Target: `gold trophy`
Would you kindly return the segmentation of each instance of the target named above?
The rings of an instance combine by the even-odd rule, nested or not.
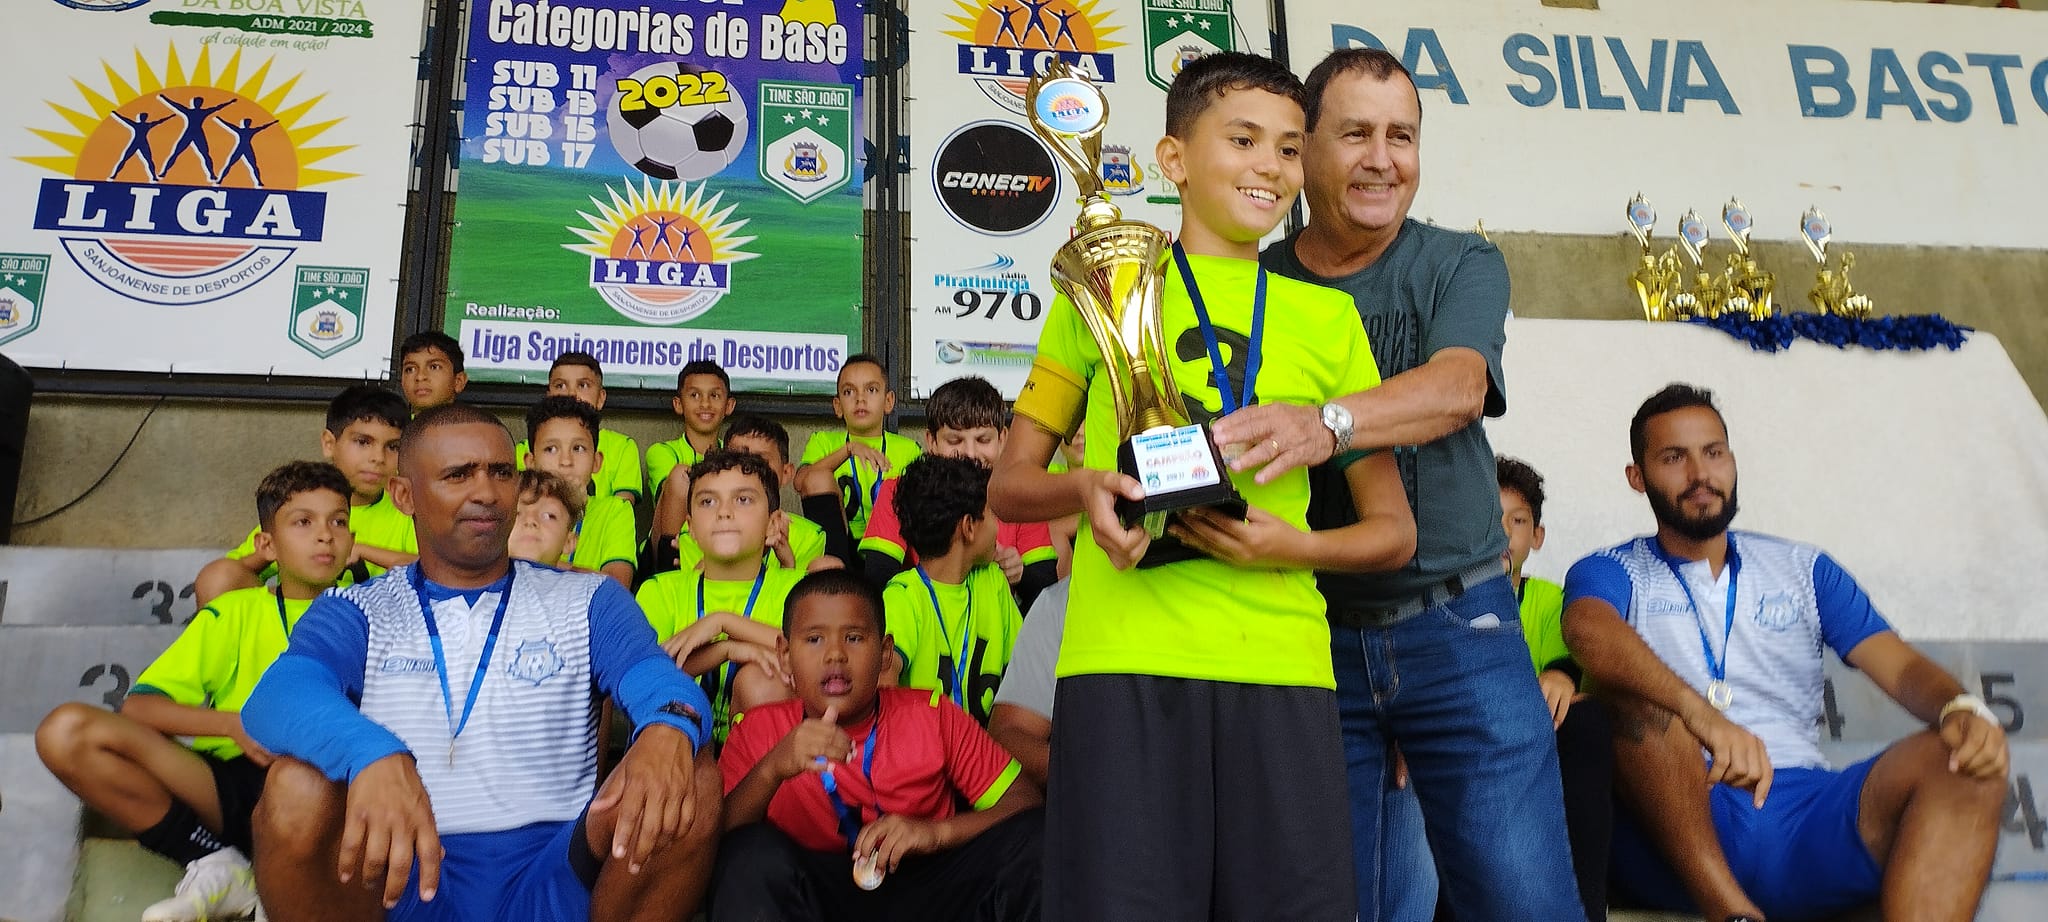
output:
[[[1144,501],[1120,501],[1118,511],[1127,528],[1141,521],[1155,542],[1141,567],[1192,556],[1193,552],[1176,542],[1160,543],[1169,514],[1182,509],[1216,504],[1242,516],[1243,504],[1230,480],[1224,459],[1204,425],[1192,424],[1171,371],[1169,347],[1162,325],[1163,261],[1173,243],[1168,232],[1146,222],[1126,220],[1105,195],[1101,179],[1101,134],[1107,123],[1108,102],[1099,88],[1056,58],[1027,83],[1027,114],[1033,130],[1068,168],[1078,186],[1081,208],[1074,237],[1057,251],[1050,266],[1055,287],[1071,301],[1087,325],[1102,358],[1100,373],[1109,373],[1118,430],[1120,470],[1145,486]]]
[[[1681,282],[1675,247],[1669,248],[1660,256],[1654,255],[1651,239],[1657,215],[1639,192],[1628,204],[1626,211],[1631,230],[1640,245],[1641,253],[1637,268],[1629,277],[1629,282],[1643,309],[1647,321],[1661,321],[1674,319],[1667,303],[1679,289]]]
[[[1679,241],[1696,272],[1693,286],[1677,292],[1669,299],[1671,319],[1682,320],[1697,317],[1712,319],[1721,315],[1729,298],[1728,279],[1708,272],[1705,267],[1705,253],[1710,237],[1708,228],[1696,212],[1689,209],[1680,219],[1678,227]]]
[[[1802,238],[1819,266],[1815,287],[1809,291],[1809,300],[1818,312],[1859,319],[1870,317],[1875,303],[1867,296],[1855,293],[1849,279],[1849,272],[1854,264],[1854,254],[1843,252],[1839,270],[1828,269],[1827,248],[1832,236],[1831,224],[1816,206],[1804,213],[1801,222]]]
[[[1730,294],[1726,310],[1746,310],[1751,318],[1759,320],[1772,316],[1775,275],[1759,268],[1749,244],[1753,223],[1751,213],[1737,200],[1732,197],[1723,210],[1723,224],[1728,231],[1735,250],[1727,259],[1727,289]]]

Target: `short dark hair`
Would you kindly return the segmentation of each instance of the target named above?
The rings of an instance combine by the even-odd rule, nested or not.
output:
[[[939,557],[950,551],[955,528],[963,517],[980,518],[986,513],[990,470],[973,459],[925,455],[910,463],[901,475],[893,500],[905,542],[921,557]]]
[[[1713,411],[1726,431],[1726,423],[1714,401],[1712,390],[1680,382],[1674,382],[1652,395],[1642,404],[1630,423],[1629,435],[1632,460],[1639,466],[1644,463],[1646,451],[1646,430],[1649,419],[1659,415],[1692,407],[1703,407]]]
[[[317,490],[328,490],[338,494],[346,501],[351,499],[353,491],[348,477],[335,466],[327,462],[293,461],[274,469],[263,478],[255,493],[256,509],[260,528],[266,532],[272,529],[275,514],[295,496]]]
[[[550,367],[550,375],[555,370],[565,366],[576,366],[588,368],[599,376],[601,381],[603,374],[602,367],[597,359],[589,353],[580,351],[568,351],[560,354],[554,359]]]
[[[702,459],[689,468],[690,499],[704,478],[712,474],[735,470],[758,479],[764,489],[769,509],[773,511],[779,508],[780,494],[779,478],[765,460],[751,453],[721,448],[716,448],[706,453]]]
[[[465,356],[457,340],[443,331],[429,330],[412,334],[403,340],[399,349],[401,364],[405,358],[431,349],[440,351],[448,357],[455,373],[462,373],[465,369]]]
[[[1497,455],[1496,461],[1498,488],[1512,490],[1519,494],[1530,507],[1535,524],[1540,526],[1542,522],[1542,510],[1545,499],[1544,478],[1532,466],[1521,460],[1503,455]]]
[[[535,468],[529,468],[521,472],[518,499],[521,503],[547,498],[554,498],[564,506],[572,520],[580,520],[588,499],[587,491],[575,487],[558,475]]]
[[[1311,70],[1305,82],[1306,101],[1304,105],[1306,129],[1313,132],[1318,124],[1324,95],[1330,83],[1338,77],[1353,73],[1363,72],[1382,82],[1392,79],[1397,75],[1408,82],[1415,91],[1418,115],[1421,111],[1421,100],[1412,75],[1400,59],[1384,49],[1365,47],[1354,47],[1333,51]]]
[[[381,422],[401,431],[408,425],[409,409],[403,398],[395,393],[375,385],[359,384],[344,389],[329,402],[325,423],[326,430],[338,438],[350,423],[361,421]]]
[[[888,633],[885,604],[881,593],[870,581],[848,569],[835,568],[810,573],[804,577],[790,590],[783,603],[783,628],[785,636],[793,636],[795,620],[793,616],[800,601],[812,596],[842,596],[854,598],[872,617],[878,634]]]
[[[510,435],[502,420],[490,413],[470,404],[455,402],[421,411],[405,424],[401,431],[400,460],[403,465],[409,447],[416,444],[420,436],[430,429],[448,425],[483,424],[493,425],[506,432],[509,441]]]
[[[1198,117],[1216,101],[1231,91],[1260,90],[1291,99],[1306,110],[1307,98],[1302,82],[1273,58],[1241,52],[1221,52],[1204,56],[1184,66],[1174,79],[1168,91],[1166,105],[1165,134],[1184,138]]]
[[[851,355],[842,363],[840,370],[843,374],[845,369],[858,364],[869,364],[874,366],[880,371],[886,385],[892,389],[894,385],[889,382],[888,369],[880,357],[873,353],[864,352]]]
[[[681,393],[689,377],[701,375],[716,376],[729,393],[731,386],[729,374],[716,362],[708,360],[696,360],[687,363],[677,375],[677,392]]]
[[[788,432],[782,425],[763,415],[751,413],[739,413],[729,418],[724,438],[726,442],[740,436],[748,436],[768,439],[775,444],[785,464],[792,460],[790,453],[791,441]]]
[[[566,418],[575,420],[588,430],[594,446],[598,438],[601,427],[601,417],[599,411],[578,399],[570,396],[548,396],[538,401],[526,414],[526,422],[529,444],[536,442],[539,428],[545,423],[552,420]]]
[[[1003,429],[1009,425],[1009,408],[998,390],[987,379],[977,376],[966,376],[949,380],[931,392],[926,404],[927,428],[934,432],[942,428],[965,430],[984,427]]]

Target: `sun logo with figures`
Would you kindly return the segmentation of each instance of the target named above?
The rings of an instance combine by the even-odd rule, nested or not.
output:
[[[1108,12],[1099,9],[1103,0],[954,0],[957,9],[947,18],[958,27],[943,33],[959,40],[957,65],[960,74],[973,80],[988,98],[1015,114],[1024,114],[1026,82],[1054,58],[1061,59],[1097,83],[1115,83],[1114,57],[1108,52],[1125,44],[1110,37],[1122,27],[1107,25]]]
[[[623,193],[607,184],[605,201],[590,197],[596,213],[578,212],[588,226],[567,228],[582,241],[562,246],[590,258],[590,286],[621,315],[638,322],[661,325],[681,324],[704,314],[731,290],[731,265],[760,255],[740,249],[757,238],[738,235],[748,222],[730,218],[737,205],[720,208],[723,192],[706,197],[706,186],[642,179],[638,186],[626,181]]]
[[[315,140],[343,119],[320,120],[312,113],[324,96],[298,93],[301,75],[273,75],[271,58],[246,70],[238,50],[215,70],[204,44],[188,70],[173,44],[158,68],[138,50],[130,74],[103,60],[101,86],[74,79],[81,103],[45,102],[66,127],[30,129],[58,151],[16,158],[64,177],[42,180],[33,223],[37,229],[56,232],[68,256],[103,287],[137,300],[164,305],[187,305],[213,301],[254,285],[285,264],[300,245],[323,239],[326,194],[304,189],[357,175],[316,166],[353,145],[315,146]]]

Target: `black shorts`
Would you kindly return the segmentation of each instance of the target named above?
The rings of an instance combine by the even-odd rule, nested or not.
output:
[[[267,771],[244,756],[223,760],[210,754],[199,753],[212,771],[223,819],[221,841],[253,858],[253,841],[252,822],[253,812],[263,792]]]
[[[1289,920],[1293,922],[1348,922],[1356,917],[1347,787],[1334,691],[1326,689],[1251,685],[1133,675],[1091,675],[1061,679],[1057,685],[1046,824],[1044,919],[1048,922],[1091,920]]]

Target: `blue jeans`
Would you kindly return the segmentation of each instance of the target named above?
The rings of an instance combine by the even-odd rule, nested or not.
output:
[[[1388,628],[1332,629],[1332,650],[1351,799],[1354,859],[1362,921],[1408,922],[1430,918],[1420,894],[1408,894],[1418,861],[1427,863],[1432,850],[1446,902],[1459,919],[1567,920],[1584,917],[1570,859],[1553,729],[1519,625],[1517,598],[1504,575]],[[1398,811],[1405,792],[1388,802],[1392,784],[1391,743],[1400,744],[1421,809],[1427,842],[1414,835],[1410,824],[1381,822],[1389,805]]]

